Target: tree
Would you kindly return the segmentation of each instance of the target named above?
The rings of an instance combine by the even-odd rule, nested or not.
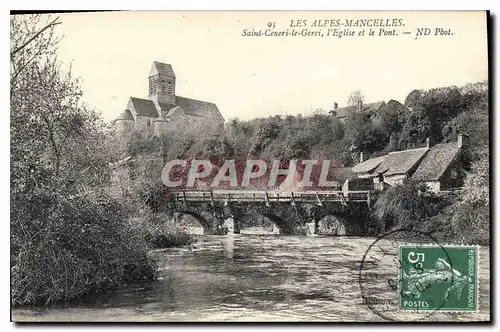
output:
[[[387,138],[392,133],[400,132],[403,126],[403,122],[405,117],[406,110],[405,106],[394,100],[390,100],[380,113],[381,120],[381,124],[383,131],[387,134]]]
[[[426,141],[426,138],[430,137],[431,127],[431,122],[425,113],[421,108],[416,108],[408,112],[405,117],[404,122],[399,139],[398,145],[400,148],[404,148],[408,149],[415,148],[419,146]]]
[[[57,18],[52,20],[49,16],[44,24],[42,21],[42,15],[27,16],[17,16],[10,21],[11,25],[10,36],[11,44],[10,48],[11,84],[11,89],[16,87],[17,80],[20,74],[29,69],[29,67],[35,60],[40,61],[41,56],[49,56],[54,55],[59,40],[54,37],[54,27],[60,23]]]
[[[353,107],[354,109],[356,106],[357,108],[360,103],[364,103],[365,99],[365,98],[361,91],[359,90],[353,92],[348,96],[347,105]]]
[[[128,208],[118,199],[109,194],[110,171],[109,161],[113,159],[114,153],[109,144],[110,132],[97,113],[82,103],[79,82],[71,77],[71,71],[63,73],[55,56],[57,49],[57,40],[52,33],[57,21],[53,20],[40,28],[41,15],[12,16],[11,19],[11,224],[12,302],[16,304],[62,301],[104,289],[120,287],[127,280],[155,277],[153,267],[146,255],[147,246],[137,236],[127,219]]]

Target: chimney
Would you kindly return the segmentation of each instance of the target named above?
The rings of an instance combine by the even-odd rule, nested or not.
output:
[[[428,136],[426,139],[426,147],[429,148],[430,146],[430,139]]]
[[[338,108],[338,103],[336,102],[334,102],[333,107],[334,110],[337,110]]]
[[[364,161],[364,153],[362,152],[360,152],[360,159],[359,163],[363,163]]]
[[[359,100],[358,103],[358,109],[359,113],[362,113],[363,109],[363,104],[362,100]]]
[[[462,134],[458,134],[457,144],[458,148],[462,148],[463,146],[463,136]]]

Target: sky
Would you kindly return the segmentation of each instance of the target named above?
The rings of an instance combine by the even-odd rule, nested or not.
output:
[[[334,102],[344,106],[350,93],[360,89],[367,102],[395,99],[403,102],[407,94],[414,89],[426,89],[443,86],[462,85],[487,79],[488,73],[486,17],[484,12],[459,11],[441,12],[334,12],[320,11],[304,12],[214,11],[210,12],[184,11],[143,11],[135,12],[79,13],[60,15],[61,25],[57,25],[56,32],[65,36],[60,44],[58,58],[67,68],[71,63],[73,75],[81,79],[85,102],[99,110],[106,120],[112,120],[123,111],[130,96],[146,98],[148,91],[148,76],[153,60],[172,64],[176,77],[176,95],[214,102],[227,120],[236,117],[244,120],[278,114],[311,114],[316,108],[331,109]],[[309,25],[316,19],[368,19],[399,19],[405,25],[397,28],[398,36],[306,37],[270,37],[242,36],[243,29],[265,31],[269,22],[274,23],[276,31],[291,29],[291,21],[307,20],[309,31],[318,29]],[[429,28],[433,35],[416,37],[417,28]],[[434,36],[436,28],[449,29],[453,35]],[[350,28],[356,34],[361,28]],[[377,34],[380,28],[373,27]]]

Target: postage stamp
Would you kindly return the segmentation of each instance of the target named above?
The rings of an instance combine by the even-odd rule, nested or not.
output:
[[[408,310],[473,311],[478,311],[478,284],[479,246],[439,246],[401,245],[399,249],[400,270],[399,287],[399,310]]]

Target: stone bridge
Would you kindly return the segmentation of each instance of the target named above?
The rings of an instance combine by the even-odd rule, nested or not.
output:
[[[257,216],[264,216],[274,223],[274,233],[291,235],[296,234],[324,234],[325,230],[321,223],[327,218],[334,221],[342,231],[337,230],[338,235],[356,235],[365,232],[365,223],[373,199],[374,191],[352,191],[348,192],[332,191],[281,192],[273,191],[229,190],[208,190],[206,191],[177,191],[168,193],[168,201],[171,206],[171,211],[176,212],[177,216],[185,214],[190,215],[197,219],[204,229],[204,234],[218,234],[239,233],[241,229],[248,225],[248,221],[253,219]]]

